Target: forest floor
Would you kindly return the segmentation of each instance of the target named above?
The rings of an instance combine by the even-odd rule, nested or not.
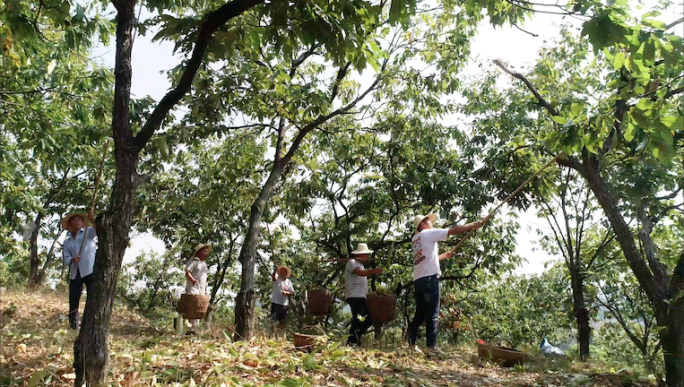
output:
[[[194,336],[176,336],[171,325],[159,327],[124,306],[115,304],[110,333],[110,373],[108,384],[115,386],[145,386],[160,385],[183,386],[490,386],[653,386],[651,381],[639,379],[624,370],[617,371],[604,364],[593,362],[550,361],[534,357],[525,367],[507,368],[479,362],[473,348],[443,348],[448,354],[441,359],[430,359],[423,355],[409,352],[402,346],[395,348],[380,346],[354,350],[335,342],[316,348],[312,353],[295,351],[291,342],[257,337],[251,342],[231,342],[229,335],[213,331]],[[67,327],[67,295],[48,291],[29,293],[5,290],[0,298],[0,386],[73,386],[72,347],[77,333]]]

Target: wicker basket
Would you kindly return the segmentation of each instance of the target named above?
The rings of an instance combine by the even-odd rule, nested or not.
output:
[[[396,317],[396,299],[394,295],[390,294],[380,294],[372,293],[367,295],[367,299],[370,312],[371,321],[376,325],[391,321]]]
[[[313,290],[307,291],[308,309],[310,314],[315,316],[326,315],[328,314],[331,308],[332,304],[332,295],[330,291],[324,288]]]
[[[296,349],[312,349],[316,345],[324,345],[327,341],[327,336],[321,335],[310,335],[298,333],[295,333],[294,338],[294,344]]]
[[[202,295],[182,294],[178,304],[178,311],[187,319],[203,319],[206,315],[209,306],[210,296],[208,295]]]
[[[495,362],[507,367],[511,367],[515,365],[522,365],[528,360],[528,356],[526,353],[510,348],[509,348],[487,344],[478,343],[478,354],[479,358]]]

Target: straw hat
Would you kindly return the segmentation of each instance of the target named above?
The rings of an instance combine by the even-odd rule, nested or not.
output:
[[[76,213],[71,213],[67,215],[62,219],[61,224],[64,229],[71,232],[75,231],[71,225],[70,222],[71,219],[76,216],[80,216],[81,217],[83,221],[85,226],[89,226],[89,221],[88,214],[84,212],[74,212]]]
[[[197,254],[197,252],[203,248],[208,248],[208,251],[211,251],[211,246],[207,244],[200,243],[196,245],[194,249],[194,253]]]
[[[419,225],[423,220],[427,218],[428,219],[432,222],[434,222],[437,217],[437,215],[433,214],[429,214],[424,216],[422,215],[418,215],[414,217],[413,222],[413,223],[416,228],[417,229]]]
[[[291,271],[288,267],[284,265],[281,265],[277,267],[276,272],[279,273],[281,269],[285,269],[287,273],[286,276],[286,278],[289,278],[291,275]]]
[[[367,245],[368,244],[363,243],[359,243],[356,250],[352,251],[352,254],[355,255],[368,254],[372,254],[374,250],[370,250]]]

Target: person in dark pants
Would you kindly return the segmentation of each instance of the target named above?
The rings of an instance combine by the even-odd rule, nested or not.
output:
[[[417,231],[413,238],[412,245],[414,256],[414,280],[416,307],[416,313],[409,327],[409,345],[411,349],[418,351],[416,344],[419,328],[425,321],[426,325],[426,339],[428,350],[433,354],[443,354],[437,345],[437,327],[440,303],[440,286],[439,282],[441,275],[440,260],[451,258],[455,254],[451,251],[438,255],[438,249],[437,242],[446,240],[448,236],[466,232],[482,226],[483,222],[479,221],[462,226],[457,226],[447,229],[434,229],[432,222],[437,217],[433,213],[426,216],[419,215],[412,219]]]
[[[368,284],[367,277],[374,274],[382,274],[382,268],[378,268],[367,270],[363,266],[369,259],[374,250],[369,250],[365,243],[360,243],[352,253],[354,258],[348,261],[345,267],[345,294],[346,300],[351,309],[352,314],[352,318],[347,345],[361,345],[361,338],[372,324],[368,304],[366,297],[368,292]]]
[[[288,303],[289,305],[288,297],[294,295],[294,288],[289,278],[291,275],[291,271],[286,265],[281,265],[276,268],[272,274],[273,286],[272,285],[271,308],[271,317],[273,333],[276,339],[279,339],[278,330],[284,330],[286,318],[289,308]]]
[[[66,216],[61,223],[68,233],[63,245],[63,257],[65,265],[70,266],[69,301],[69,324],[72,329],[77,329],[79,324],[78,311],[80,299],[84,284],[89,295],[93,282],[92,275],[97,248],[97,245],[95,241],[96,231],[94,227],[87,227],[86,220],[89,220],[91,224],[94,224],[94,215],[92,211],[88,213],[73,213]],[[83,241],[85,237],[85,244]]]

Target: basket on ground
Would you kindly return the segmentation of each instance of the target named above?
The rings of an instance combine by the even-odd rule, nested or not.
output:
[[[383,294],[371,293],[367,295],[367,300],[370,312],[371,320],[375,325],[391,321],[396,317],[396,299],[394,295],[390,294]]]
[[[528,355],[524,352],[509,348],[483,343],[478,343],[478,354],[479,358],[492,361],[507,367],[511,367],[515,365],[523,365],[528,359]]]
[[[209,307],[210,295],[182,294],[178,304],[178,311],[187,319],[203,319],[206,315]]]
[[[307,293],[308,309],[310,314],[315,316],[326,315],[328,314],[331,308],[332,304],[332,295],[330,291],[324,288],[319,288],[321,289],[309,290]]]
[[[294,338],[294,344],[296,349],[310,349],[317,345],[324,345],[327,341],[327,337],[322,335],[310,335],[298,333],[295,333]]]

